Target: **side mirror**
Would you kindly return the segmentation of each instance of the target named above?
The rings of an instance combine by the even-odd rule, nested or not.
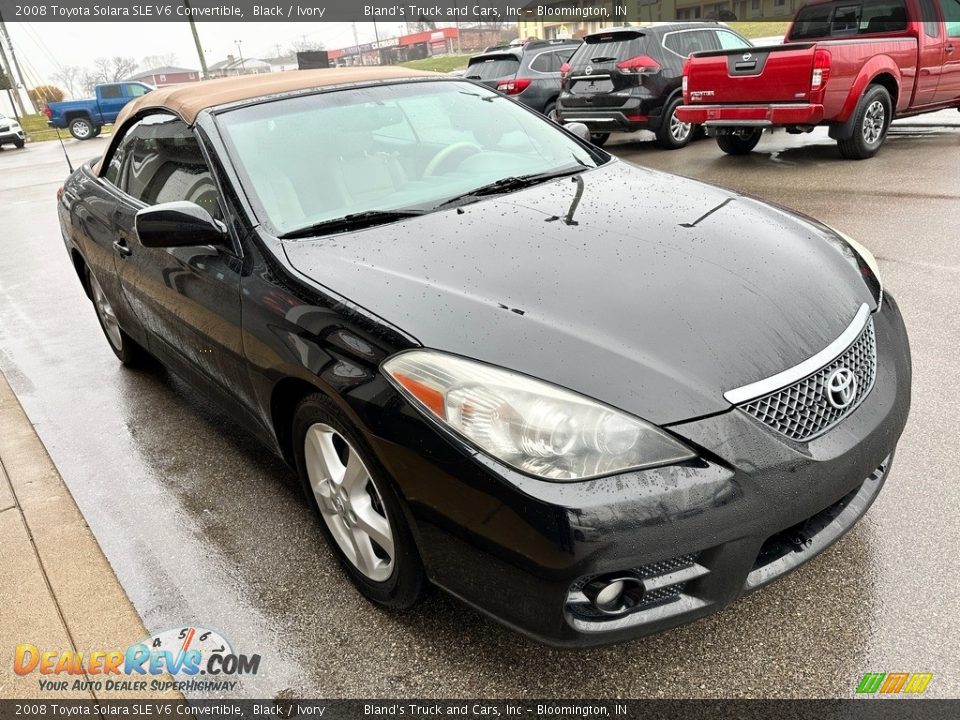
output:
[[[592,142],[591,137],[591,133],[588,127],[584,123],[578,122],[574,122],[563,125],[564,129],[573,134],[580,139],[588,143]]]
[[[223,223],[216,220],[205,210],[195,203],[187,201],[174,201],[145,208],[137,212],[135,219],[135,227],[140,243],[145,247],[161,248],[212,245],[224,245],[227,238],[227,230]]]

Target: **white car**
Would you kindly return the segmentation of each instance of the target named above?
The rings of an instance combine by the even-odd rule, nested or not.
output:
[[[25,135],[23,129],[16,120],[0,115],[0,147],[5,144],[12,144],[19,148],[23,148],[25,144]]]

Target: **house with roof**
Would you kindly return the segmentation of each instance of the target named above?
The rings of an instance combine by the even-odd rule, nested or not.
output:
[[[226,59],[208,66],[208,73],[211,78],[228,77],[242,75],[246,75],[268,73],[273,71],[271,64],[255,58],[237,58],[232,55],[228,55]]]
[[[157,87],[161,87],[198,81],[202,79],[201,73],[197,70],[173,66],[163,66],[135,74],[126,79],[132,81],[140,81]]]

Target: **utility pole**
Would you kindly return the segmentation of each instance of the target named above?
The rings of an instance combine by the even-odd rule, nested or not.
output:
[[[21,115],[27,114],[22,98],[19,91],[19,86],[26,88],[23,78],[23,74],[15,55],[13,46],[8,34],[5,23],[0,14],[0,53],[2,53],[2,41],[5,40],[10,54],[8,62],[5,54],[2,55],[4,64],[8,70],[8,76],[11,80],[17,105],[19,106]],[[39,113],[39,109],[34,104],[34,111]],[[16,78],[12,71],[12,70],[16,70]]]
[[[19,124],[21,120],[20,116],[24,114],[22,103],[12,72],[3,47],[2,39],[0,39],[0,69],[7,79],[9,86],[6,90],[7,96],[12,108],[17,121]],[[18,105],[20,109],[19,114],[17,109]]]
[[[375,34],[377,57],[378,59],[377,64],[382,66],[382,56],[380,46],[380,42],[378,30],[376,21],[373,21],[373,25]]]
[[[242,40],[235,40],[235,44],[238,50],[239,58],[241,69],[239,74],[245,74],[245,64],[241,48]]]
[[[195,46],[201,66],[201,75],[202,79],[208,79],[209,75],[204,55],[192,12],[192,8],[190,4],[190,0],[183,0],[183,4],[187,10],[188,20],[194,41]]]
[[[365,65],[365,61],[361,50],[360,50],[357,30],[356,23],[352,23],[353,36],[356,48],[357,48],[359,60],[361,65]]]

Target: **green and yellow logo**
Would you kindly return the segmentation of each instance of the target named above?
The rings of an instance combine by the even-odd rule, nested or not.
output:
[[[857,694],[882,694],[886,695],[899,694],[907,694],[918,695],[923,694],[933,677],[933,673],[866,673],[855,690]]]

